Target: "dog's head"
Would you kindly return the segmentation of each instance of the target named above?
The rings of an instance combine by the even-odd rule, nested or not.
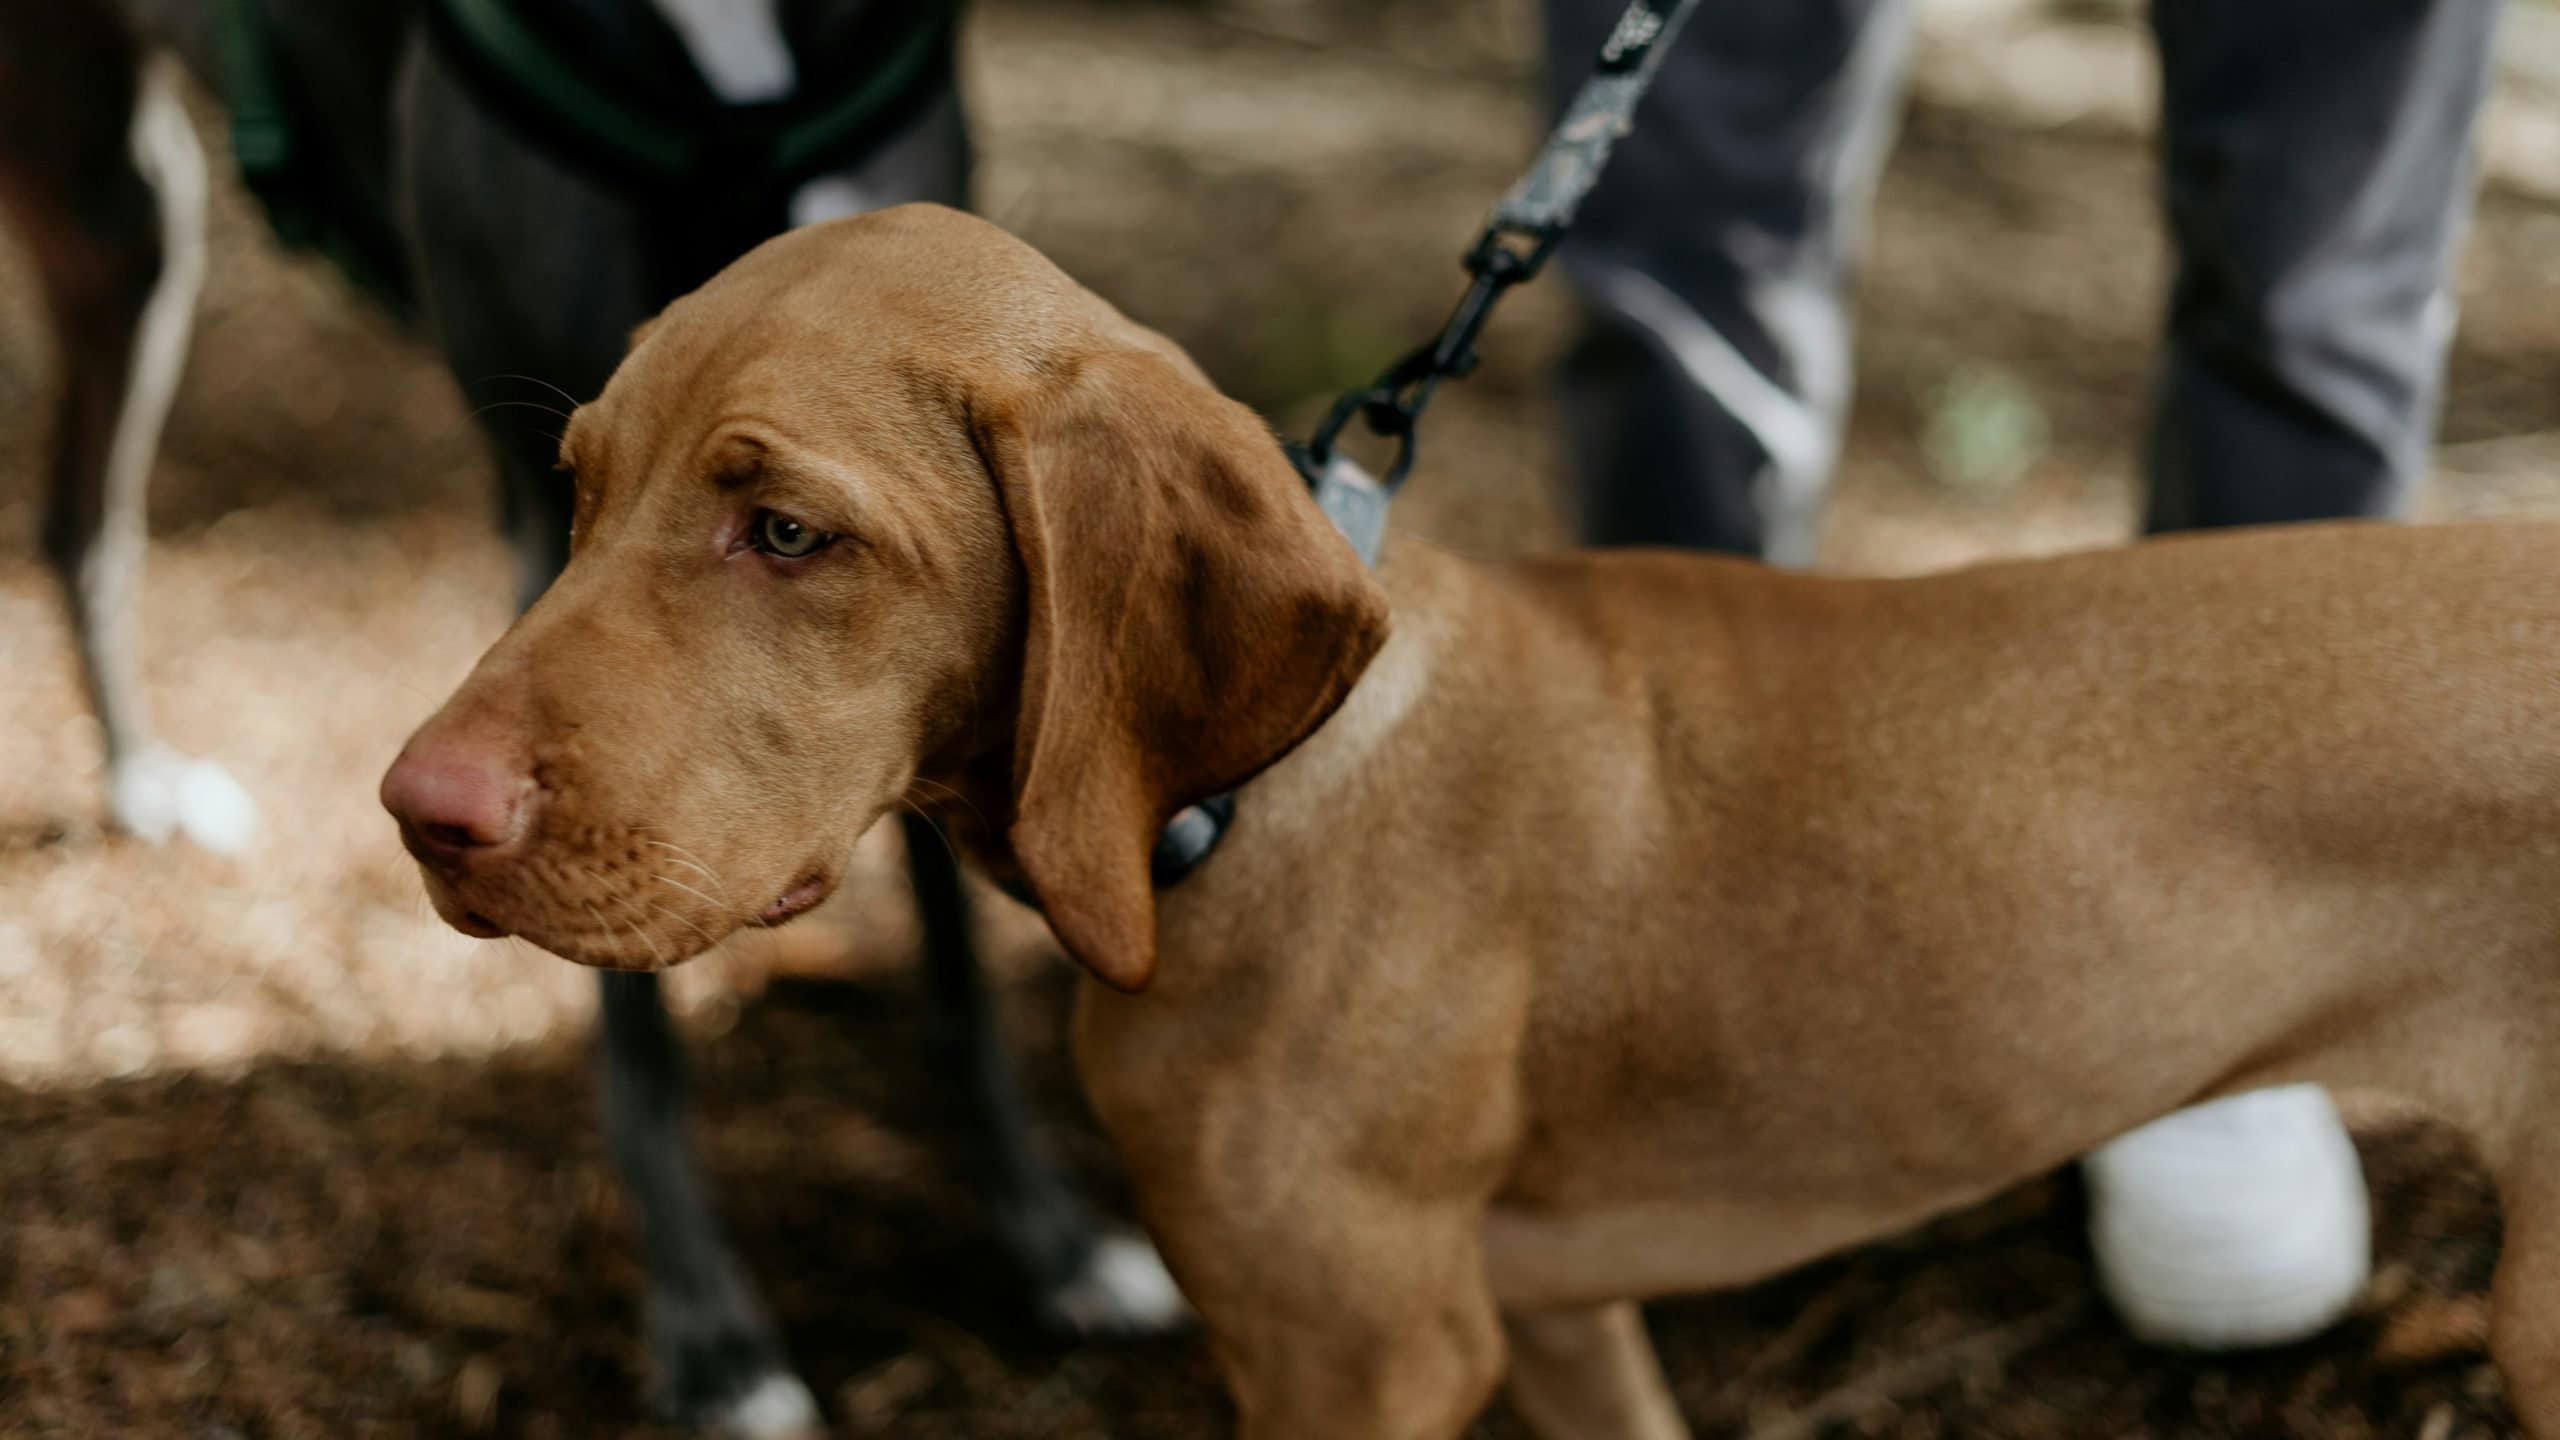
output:
[[[1184,356],[993,227],[945,209],[913,206],[787,234],[758,249],[646,328],[600,398],[576,412],[561,451],[578,493],[571,563],[393,764],[382,791],[445,919],[474,934],[513,933],[583,963],[644,968],[697,953],[740,925],[782,921],[825,897],[861,832],[936,776],[993,775],[981,807],[1069,952],[1115,986],[1143,986],[1155,964],[1148,854],[1171,812],[1250,777],[1289,751],[1339,704],[1385,635],[1383,593],[1313,505],[1261,422],[1212,388]]]

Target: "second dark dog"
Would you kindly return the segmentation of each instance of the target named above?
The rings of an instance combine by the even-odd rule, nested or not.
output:
[[[108,740],[112,817],[129,831],[229,849],[246,842],[256,811],[224,772],[154,741],[139,688],[134,606],[146,478],[185,354],[203,262],[204,162],[163,45],[231,103],[243,167],[287,236],[313,240],[428,330],[463,384],[526,376],[580,398],[600,390],[634,326],[758,241],[790,225],[912,199],[965,202],[971,156],[951,67],[952,8],[860,0],[376,0],[137,0],[120,11],[81,1],[0,7],[0,203],[33,254],[65,355],[58,452],[44,526],[46,555],[65,581],[90,691]],[[602,976],[602,1060],[607,1136],[647,1231],[652,1341],[663,1402],[679,1420],[762,1437],[810,1429],[817,1412],[723,1234],[685,1134],[685,1078],[654,974]],[[939,1082],[966,1097],[968,1163],[1046,1320],[1080,1334],[1151,1331],[1179,1320],[1182,1301],[1144,1240],[1101,1227],[1032,1144],[971,949],[960,880],[938,838],[909,829],[939,1044]],[[536,405],[482,411],[500,470],[504,526],[519,559],[521,603],[531,603],[565,561],[570,491],[553,472],[554,426]]]

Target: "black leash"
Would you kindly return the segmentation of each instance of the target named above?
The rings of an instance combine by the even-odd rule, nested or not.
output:
[[[1593,74],[1576,94],[1529,169],[1499,203],[1463,261],[1472,281],[1435,337],[1393,363],[1367,386],[1341,395],[1308,442],[1286,450],[1320,507],[1369,566],[1375,566],[1383,540],[1387,504],[1408,478],[1415,460],[1417,421],[1442,382],[1471,374],[1480,361],[1475,342],[1504,292],[1537,276],[1568,230],[1583,199],[1597,182],[1615,142],[1631,128],[1633,115],[1675,36],[1699,0],[1632,0],[1605,42]],[[1211,797],[1175,815],[1161,833],[1152,856],[1152,876],[1159,888],[1177,883],[1207,859],[1232,821],[1236,798],[1230,793]],[[1337,445],[1354,418],[1396,449],[1382,477],[1373,477]]]
[[[1341,433],[1356,415],[1376,436],[1396,441],[1396,454],[1378,484],[1390,496],[1403,485],[1415,459],[1415,425],[1441,382],[1470,375],[1479,362],[1475,341],[1503,293],[1537,275],[1569,228],[1582,201],[1597,182],[1615,141],[1630,129],[1635,111],[1669,46],[1698,0],[1634,0],[1606,40],[1593,75],[1580,89],[1527,172],[1498,205],[1462,263],[1473,280],[1437,336],[1391,365],[1368,387],[1342,395],[1305,448],[1301,470],[1315,486]]]

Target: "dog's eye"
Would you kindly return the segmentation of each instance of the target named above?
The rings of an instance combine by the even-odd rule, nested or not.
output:
[[[756,516],[751,529],[751,542],[756,549],[769,555],[787,559],[803,558],[833,543],[838,537],[832,533],[820,531],[776,512],[766,511]]]

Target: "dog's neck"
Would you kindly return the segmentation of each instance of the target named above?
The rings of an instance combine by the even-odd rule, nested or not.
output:
[[[1437,682],[1457,595],[1474,567],[1423,542],[1390,536],[1376,572],[1395,600],[1389,638],[1340,707],[1289,755],[1237,793],[1239,806],[1287,826],[1320,824],[1327,801],[1375,759]],[[905,800],[928,815],[999,886],[1029,901],[1028,885],[1005,840],[1012,817],[1013,741],[1012,694],[1001,687],[989,687],[980,698],[995,697],[982,712],[1007,716],[1002,724],[982,723],[970,729],[968,739],[922,767]]]
[[[1329,797],[1371,764],[1436,682],[1448,636],[1446,597],[1466,563],[1422,542],[1390,536],[1376,571],[1393,599],[1388,639],[1335,713],[1271,771],[1241,792],[1239,805],[1278,807],[1278,818],[1289,825],[1316,824]]]

